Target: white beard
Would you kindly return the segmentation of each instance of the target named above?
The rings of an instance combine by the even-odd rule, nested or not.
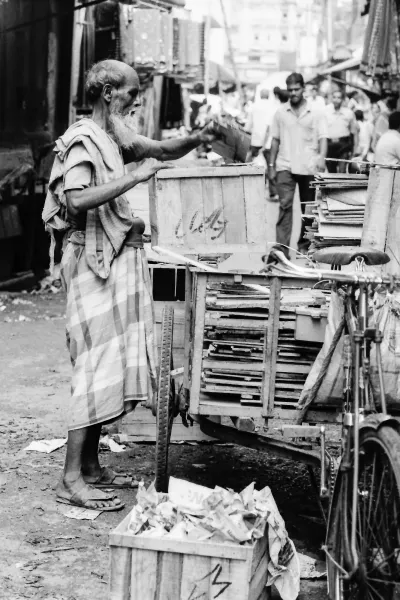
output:
[[[126,114],[128,115],[121,115],[119,111],[114,109],[109,116],[109,122],[112,133],[120,147],[128,149],[133,145],[135,138],[138,132],[138,124],[136,115]]]

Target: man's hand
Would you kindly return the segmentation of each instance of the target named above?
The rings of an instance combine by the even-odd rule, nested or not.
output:
[[[215,140],[221,137],[218,124],[214,122],[216,121],[212,121],[196,134],[199,139],[201,143],[211,143]]]
[[[167,162],[162,162],[152,158],[146,160],[143,164],[133,171],[131,173],[132,177],[137,183],[141,182],[145,182],[152,178],[160,169],[174,168],[174,165]]]
[[[277,173],[276,168],[275,166],[268,165],[268,179],[273,182],[277,181],[276,180]]]
[[[320,172],[324,172],[326,167],[325,158],[320,155],[319,154],[317,161],[317,171]]]

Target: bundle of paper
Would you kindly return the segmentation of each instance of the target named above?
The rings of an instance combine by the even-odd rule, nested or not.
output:
[[[324,173],[316,175],[312,186],[316,188],[316,200],[312,210],[314,220],[306,226],[306,236],[312,242],[308,253],[312,256],[316,249],[332,246],[342,245],[356,246],[360,244],[362,233],[367,195],[368,179],[367,175],[337,174]]]
[[[217,486],[212,489],[171,477],[167,494],[156,492],[153,482],[146,490],[143,482],[138,486],[137,503],[131,512],[129,529],[136,535],[140,534],[149,537],[166,537],[175,539],[196,540],[203,541],[208,540],[228,542],[239,544],[249,544],[264,536],[268,524],[273,526],[275,533],[282,541],[284,546],[288,540],[284,522],[279,513],[270,488],[266,487],[259,491],[255,490],[255,483],[251,484],[240,493]]]
[[[218,134],[218,139],[211,144],[214,151],[221,156],[233,162],[245,162],[250,148],[251,137],[233,118],[228,116],[220,121],[214,121],[214,126]]]

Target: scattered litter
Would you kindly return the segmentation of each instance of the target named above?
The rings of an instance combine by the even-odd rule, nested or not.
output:
[[[0,475],[0,487],[4,486],[7,482],[7,475],[6,475],[2,473]]]
[[[300,564],[301,579],[310,579],[325,578],[327,574],[325,568],[325,563],[317,560],[309,556],[305,555],[301,553],[298,553],[298,556]]]
[[[43,577],[39,575],[30,575],[25,578],[25,583],[30,584],[28,585],[33,585],[39,582]]]
[[[126,450],[126,446],[122,445],[119,444],[107,435],[100,439],[100,447],[104,448],[108,448],[110,451],[118,453]]]
[[[44,553],[48,553],[61,551],[76,550],[85,549],[88,547],[87,546],[80,546],[63,546],[44,549],[40,552]]]
[[[64,438],[64,439],[43,440],[37,441],[33,441],[24,451],[35,451],[39,452],[50,453],[64,446],[68,439]]]
[[[93,520],[97,518],[101,514],[101,510],[88,509],[81,507],[74,507],[65,513],[63,513],[66,517],[79,520]]]
[[[13,305],[33,305],[35,304],[31,301],[20,298],[16,297],[18,298],[13,299],[12,302]]]
[[[192,464],[193,468],[198,469],[204,469],[206,468],[206,464]]]
[[[153,483],[146,489],[142,481],[139,485],[136,504],[130,514],[129,530],[135,535],[146,537],[178,540],[205,541],[209,540],[226,543],[248,545],[263,537],[267,530],[270,558],[268,565],[268,585],[274,584],[283,600],[296,600],[300,590],[300,564],[294,544],[289,538],[283,521],[269,487],[256,491],[254,482],[245,488],[240,494],[217,486],[212,489],[172,477],[170,477],[168,494],[158,493]]]
[[[172,376],[170,377],[176,377],[184,373],[184,367],[180,367],[180,368],[175,369],[171,371],[170,375]]]
[[[6,311],[6,306],[5,305],[1,305],[0,307],[0,311],[3,312],[5,309]]]
[[[20,322],[27,321],[25,322],[32,321],[32,319],[28,317],[27,317],[24,315],[20,314],[18,320]]]

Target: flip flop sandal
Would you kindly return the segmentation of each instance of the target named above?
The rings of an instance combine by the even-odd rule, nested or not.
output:
[[[117,511],[122,509],[126,506],[124,503],[103,507],[96,508],[91,506],[87,506],[88,501],[101,501],[106,502],[112,500],[116,497],[115,494],[108,494],[97,490],[89,485],[85,485],[75,492],[70,494],[65,488],[58,490],[56,500],[57,502],[73,506],[84,508],[91,510],[108,511]]]
[[[101,472],[98,478],[94,481],[88,481],[85,479],[89,485],[99,489],[103,488],[124,489],[134,489],[138,487],[138,481],[133,480],[132,476],[125,474],[121,473],[117,473],[108,467],[102,467]],[[115,480],[123,479],[126,481],[119,483]]]

